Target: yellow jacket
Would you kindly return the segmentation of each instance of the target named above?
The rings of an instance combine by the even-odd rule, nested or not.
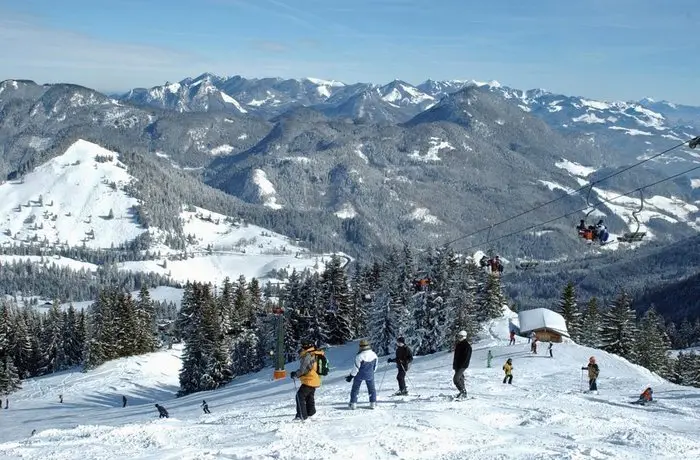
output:
[[[325,354],[323,353],[325,352],[316,350],[312,348],[304,350],[300,353],[300,368],[297,372],[297,375],[301,383],[310,387],[317,388],[321,386],[321,379],[317,372],[318,368],[316,356]]]
[[[505,375],[508,376],[512,375],[512,368],[513,368],[512,364],[510,364],[506,362],[506,364],[504,364],[503,369],[505,371]]]

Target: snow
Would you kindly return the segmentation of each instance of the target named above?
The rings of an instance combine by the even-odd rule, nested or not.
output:
[[[418,207],[412,211],[410,217],[414,220],[425,223],[430,224],[436,225],[442,222],[435,216],[431,214],[429,209],[421,207]]]
[[[356,147],[355,152],[359,158],[360,157],[366,164],[369,164],[369,161],[367,156],[363,153],[361,149],[363,146],[363,144],[360,144]]]
[[[137,200],[126,195],[123,190],[124,186],[134,180],[128,173],[125,166],[119,160],[119,155],[87,141],[78,140],[61,155],[53,158],[26,175],[23,181],[6,182],[0,186],[0,215],[5,217],[0,240],[4,244],[17,244],[37,238],[39,243],[45,239],[51,244],[68,242],[71,246],[85,245],[94,248],[107,248],[135,238],[145,231],[135,221],[130,212],[130,208],[137,204]],[[108,161],[96,161],[97,156],[105,157]],[[111,209],[114,219],[106,219]],[[116,183],[116,189],[112,189],[108,183]],[[44,205],[38,204],[40,195]]]
[[[691,179],[691,187],[694,188],[700,188],[700,179]]]
[[[606,121],[605,119],[597,117],[594,113],[587,113],[578,117],[572,118],[572,121],[577,122],[581,122],[590,124],[597,123],[605,123]]]
[[[97,265],[90,263],[79,261],[58,255],[53,256],[9,255],[0,255],[0,264],[10,264],[16,262],[30,262],[49,267],[53,265],[60,267],[66,267],[75,270],[86,270],[94,273],[97,269]]]
[[[409,158],[425,162],[437,161],[441,161],[441,159],[438,155],[439,151],[444,149],[455,150],[453,146],[449,142],[445,141],[441,141],[440,139],[435,137],[431,137],[429,141],[429,147],[425,156],[421,156],[419,150],[414,150],[410,155],[409,153]]]
[[[561,169],[563,169],[575,176],[586,177],[596,171],[596,169],[590,167],[584,166],[575,162],[570,161],[566,159],[562,158],[561,161],[555,163],[555,166]]]
[[[608,128],[614,130],[619,130],[624,131],[626,135],[627,134],[633,136],[640,135],[649,136],[653,136],[653,134],[648,132],[630,128],[625,128],[616,126],[612,126]]]
[[[248,135],[245,133],[242,134],[237,137],[238,140],[244,140],[248,138]]]
[[[307,77],[306,76],[306,80],[316,85],[324,86],[337,87],[342,87],[346,85],[342,82],[334,80],[325,80],[317,78]]]
[[[612,108],[613,107],[609,104],[605,102],[589,100],[585,99],[580,99],[581,104],[584,106],[589,107],[593,109],[600,110],[607,110]]]
[[[544,185],[548,188],[553,191],[556,190],[562,190],[569,194],[574,193],[574,190],[556,183],[554,182],[542,180],[538,180],[538,182]]]
[[[357,213],[353,206],[349,203],[345,203],[340,209],[334,213],[338,218],[343,219],[351,219],[355,217]]]
[[[166,86],[166,90],[172,93],[176,93],[180,90],[181,86],[179,83],[173,83],[171,84],[167,84]]]
[[[224,102],[231,104],[241,113],[247,113],[247,110],[244,109],[239,102],[232,97],[220,90],[220,94]]]
[[[568,337],[568,331],[564,318],[559,314],[551,310],[543,308],[537,308],[518,312],[518,325],[520,333],[523,334],[539,329],[550,329]]]
[[[258,186],[260,195],[265,200],[264,205],[274,209],[281,209],[282,207],[276,200],[276,191],[272,183],[268,179],[265,172],[260,169],[254,169],[252,180]]]
[[[224,144],[222,145],[214,148],[209,151],[213,155],[229,154],[230,153],[234,150],[234,147],[228,144]]]
[[[272,368],[238,378],[222,389],[175,398],[182,346],[146,355],[115,360],[85,374],[76,369],[25,381],[24,388],[11,396],[0,433],[0,458],[69,460],[77,458],[182,459],[334,459],[344,457],[360,459],[515,459],[558,458],[581,459],[694,458],[700,450],[700,389],[673,385],[642,368],[611,354],[570,343],[554,344],[552,357],[529,354],[527,340],[516,336],[516,345],[507,347],[509,319],[518,316],[510,311],[503,317],[487,324],[476,343],[467,376],[467,390],[475,399],[459,402],[446,401],[439,395],[456,393],[452,383],[452,353],[446,352],[416,357],[408,375],[410,397],[392,398],[396,367],[382,358],[377,370],[378,409],[368,411],[366,391],[361,392],[357,411],[346,411],[350,386],[344,381],[357,349],[357,342],[327,350],[332,370],[316,393],[317,414],[305,424],[290,422],[294,415],[294,385],[290,379],[271,381]],[[601,370],[598,396],[580,393],[585,377],[580,369],[591,355],[596,357]],[[656,404],[645,406],[630,405],[647,386],[653,386]],[[513,385],[502,385],[502,365],[508,357],[513,359]],[[172,416],[168,419],[158,419],[153,403],[163,404]],[[206,399],[213,414],[204,415],[199,405]],[[488,350],[495,356],[491,368],[486,366]],[[128,397],[128,407],[121,408],[121,395]],[[288,372],[299,367],[296,361],[287,365]],[[57,395],[64,394],[64,403],[59,405]]]

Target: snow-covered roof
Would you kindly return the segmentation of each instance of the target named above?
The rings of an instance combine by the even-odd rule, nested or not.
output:
[[[557,313],[545,308],[539,308],[530,310],[522,311],[518,313],[518,319],[521,333],[526,333],[535,330],[547,329],[558,333],[569,338],[568,332],[564,318]]]

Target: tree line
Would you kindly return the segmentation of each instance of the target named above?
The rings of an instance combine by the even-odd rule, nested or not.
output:
[[[672,341],[669,332],[688,338],[692,336],[690,323],[686,322],[682,334],[677,332],[673,322],[667,324],[652,305],[639,319],[633,307],[632,297],[624,290],[620,292],[607,309],[601,307],[596,297],[591,297],[583,310],[579,308],[573,283],[569,282],[564,289],[559,302],[559,310],[565,320],[571,339],[582,345],[599,348],[627,359],[631,362],[640,365],[677,384],[700,387],[700,356],[693,353],[681,353],[676,359],[671,356]]]

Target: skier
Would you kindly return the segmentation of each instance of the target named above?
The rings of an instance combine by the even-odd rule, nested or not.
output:
[[[505,373],[504,379],[503,380],[503,384],[508,383],[508,384],[512,384],[513,374],[512,376],[512,371],[513,367],[512,364],[512,360],[513,359],[509,358],[508,359],[504,365],[503,364],[503,369]]]
[[[59,396],[59,402],[62,403],[63,403],[63,396],[61,393]]]
[[[355,358],[354,366],[350,373],[346,378],[347,383],[353,381],[349,406],[350,409],[355,410],[359,391],[362,381],[365,381],[369,394],[370,406],[373,410],[376,406],[376,391],[374,379],[378,358],[375,352],[371,350],[371,346],[367,340],[364,339],[359,342],[359,351]]]
[[[324,351],[316,350],[314,343],[310,340],[304,340],[301,345],[300,358],[300,367],[297,371],[293,371],[289,376],[293,379],[299,378],[301,384],[296,394],[297,410],[295,420],[305,420],[316,413],[315,404],[315,389],[321,386],[321,381],[318,371],[318,366],[316,356],[324,354]]]
[[[548,350],[550,358],[553,358],[553,343],[549,341]]]
[[[466,331],[462,330],[457,335],[453,361],[453,367],[454,373],[453,382],[459,391],[459,393],[455,398],[463,398],[467,396],[465,385],[464,373],[469,366],[472,352],[471,346],[467,340],[467,335]]]
[[[537,337],[535,332],[533,330],[528,337],[528,343],[531,343],[531,341],[536,340]]]
[[[585,239],[585,234],[587,229],[584,218],[583,220],[582,218],[580,221],[580,223],[576,228],[580,237],[584,237]]]
[[[127,400],[126,396],[123,395],[122,398],[122,404],[123,404],[122,406],[123,408],[126,407],[127,404]]]
[[[492,352],[489,348],[487,355],[487,368],[491,368],[491,362],[493,357]]]
[[[651,387],[647,387],[644,391],[639,397],[640,398],[636,401],[632,403],[635,404],[639,404],[644,405],[649,402],[653,402],[653,391]]]
[[[210,414],[211,413],[209,410],[208,405],[205,400],[203,400],[201,406],[203,408],[203,412],[206,414]]]
[[[396,357],[387,359],[389,363],[396,362],[398,371],[397,378],[399,389],[394,395],[396,396],[401,395],[408,395],[408,391],[406,386],[405,379],[406,375],[413,360],[412,350],[407,346],[403,337],[399,337],[397,340]]]
[[[582,367],[582,370],[587,370],[589,379],[589,388],[588,392],[593,392],[597,394],[597,379],[599,375],[599,368],[596,362],[595,357],[591,356],[589,359],[589,363],[586,367]]]
[[[155,406],[159,412],[159,418],[169,418],[169,415],[167,410],[162,406],[158,404],[155,404]]]
[[[510,340],[509,345],[515,345],[515,332],[516,331],[512,330],[510,332]]]
[[[537,354],[537,338],[535,337],[532,342],[531,345],[531,351],[533,354]]]

